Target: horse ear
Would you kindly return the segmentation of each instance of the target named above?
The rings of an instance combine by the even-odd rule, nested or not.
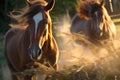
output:
[[[31,6],[31,4],[29,0],[25,0],[27,5],[27,6]]]
[[[45,5],[45,10],[47,11],[51,11],[53,8],[55,4],[55,0],[50,0],[52,1],[48,3],[46,7]]]
[[[104,0],[102,0],[100,4],[100,6],[103,6],[104,4]]]

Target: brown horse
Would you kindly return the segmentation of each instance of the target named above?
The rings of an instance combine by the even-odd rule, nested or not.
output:
[[[72,21],[70,29],[71,32],[80,33],[85,35],[92,43],[99,44],[104,44],[102,45],[106,44],[108,46],[110,45],[108,44],[113,45],[113,40],[116,35],[116,30],[115,26],[108,13],[107,12],[106,7],[105,9],[103,0],[101,2],[97,0],[78,0],[77,3],[77,13],[72,19]]]
[[[18,22],[14,28],[14,26],[6,33],[5,40],[5,54],[11,73],[23,72],[25,70],[34,66],[36,62],[42,64],[43,64],[49,67],[52,66],[56,71],[57,69],[57,64],[59,53],[58,47],[54,38],[52,34],[52,24],[51,19],[49,13],[52,9],[54,5],[55,1],[56,0],[51,0],[48,4],[46,1],[42,0],[30,2],[31,1],[26,0],[27,6],[23,11],[25,13],[21,13],[19,16],[13,15],[12,15]],[[34,74],[32,75],[26,75],[23,77],[21,77],[25,80],[36,80],[36,76]],[[13,80],[21,80],[21,78],[19,75],[15,74],[13,74],[12,77]],[[28,65],[29,63],[29,67]],[[47,64],[44,64],[45,63]]]

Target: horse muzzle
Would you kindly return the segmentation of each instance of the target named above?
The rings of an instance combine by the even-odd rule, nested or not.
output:
[[[39,59],[40,59],[41,55],[41,48],[40,50],[39,46],[35,45],[37,46],[30,46],[28,50],[29,52],[30,58],[35,61]]]

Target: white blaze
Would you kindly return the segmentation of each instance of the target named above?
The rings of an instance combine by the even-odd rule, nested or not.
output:
[[[35,38],[36,36],[37,30],[39,22],[42,20],[43,20],[43,16],[41,12],[40,12],[35,15],[33,17],[35,24]]]

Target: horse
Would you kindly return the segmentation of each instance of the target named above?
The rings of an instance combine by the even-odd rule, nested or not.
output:
[[[16,15],[14,15],[15,10],[11,15],[11,17],[15,19],[17,23],[15,24],[12,23],[10,30],[8,30],[5,36],[5,41],[4,39],[5,45],[5,51],[4,49],[6,59],[10,70],[12,74],[12,80],[21,80],[22,77],[22,80],[36,80],[36,76],[35,74],[29,75],[26,74],[21,77],[21,76],[16,73],[23,72],[23,74],[25,70],[35,68],[40,66],[37,65],[42,64],[48,67],[52,67],[53,69],[57,70],[58,66],[57,64],[59,55],[59,51],[58,46],[54,37],[52,33],[52,23],[51,18],[49,12],[53,9],[55,2],[55,0],[51,0],[50,2],[46,2],[45,0],[33,1],[26,0],[26,2],[27,6],[25,8],[21,9],[20,14]]]
[[[102,0],[101,2],[98,0],[78,0],[77,3],[77,7],[76,5],[77,11],[77,12],[73,17],[71,21],[70,32],[75,33],[79,33],[85,35],[87,37],[89,41],[98,46],[106,46],[106,48],[108,48],[110,45],[115,50],[113,43],[113,41],[116,35],[116,28],[114,23],[113,22],[106,9],[104,6],[104,1]],[[106,49],[109,50],[110,50],[110,49]]]

